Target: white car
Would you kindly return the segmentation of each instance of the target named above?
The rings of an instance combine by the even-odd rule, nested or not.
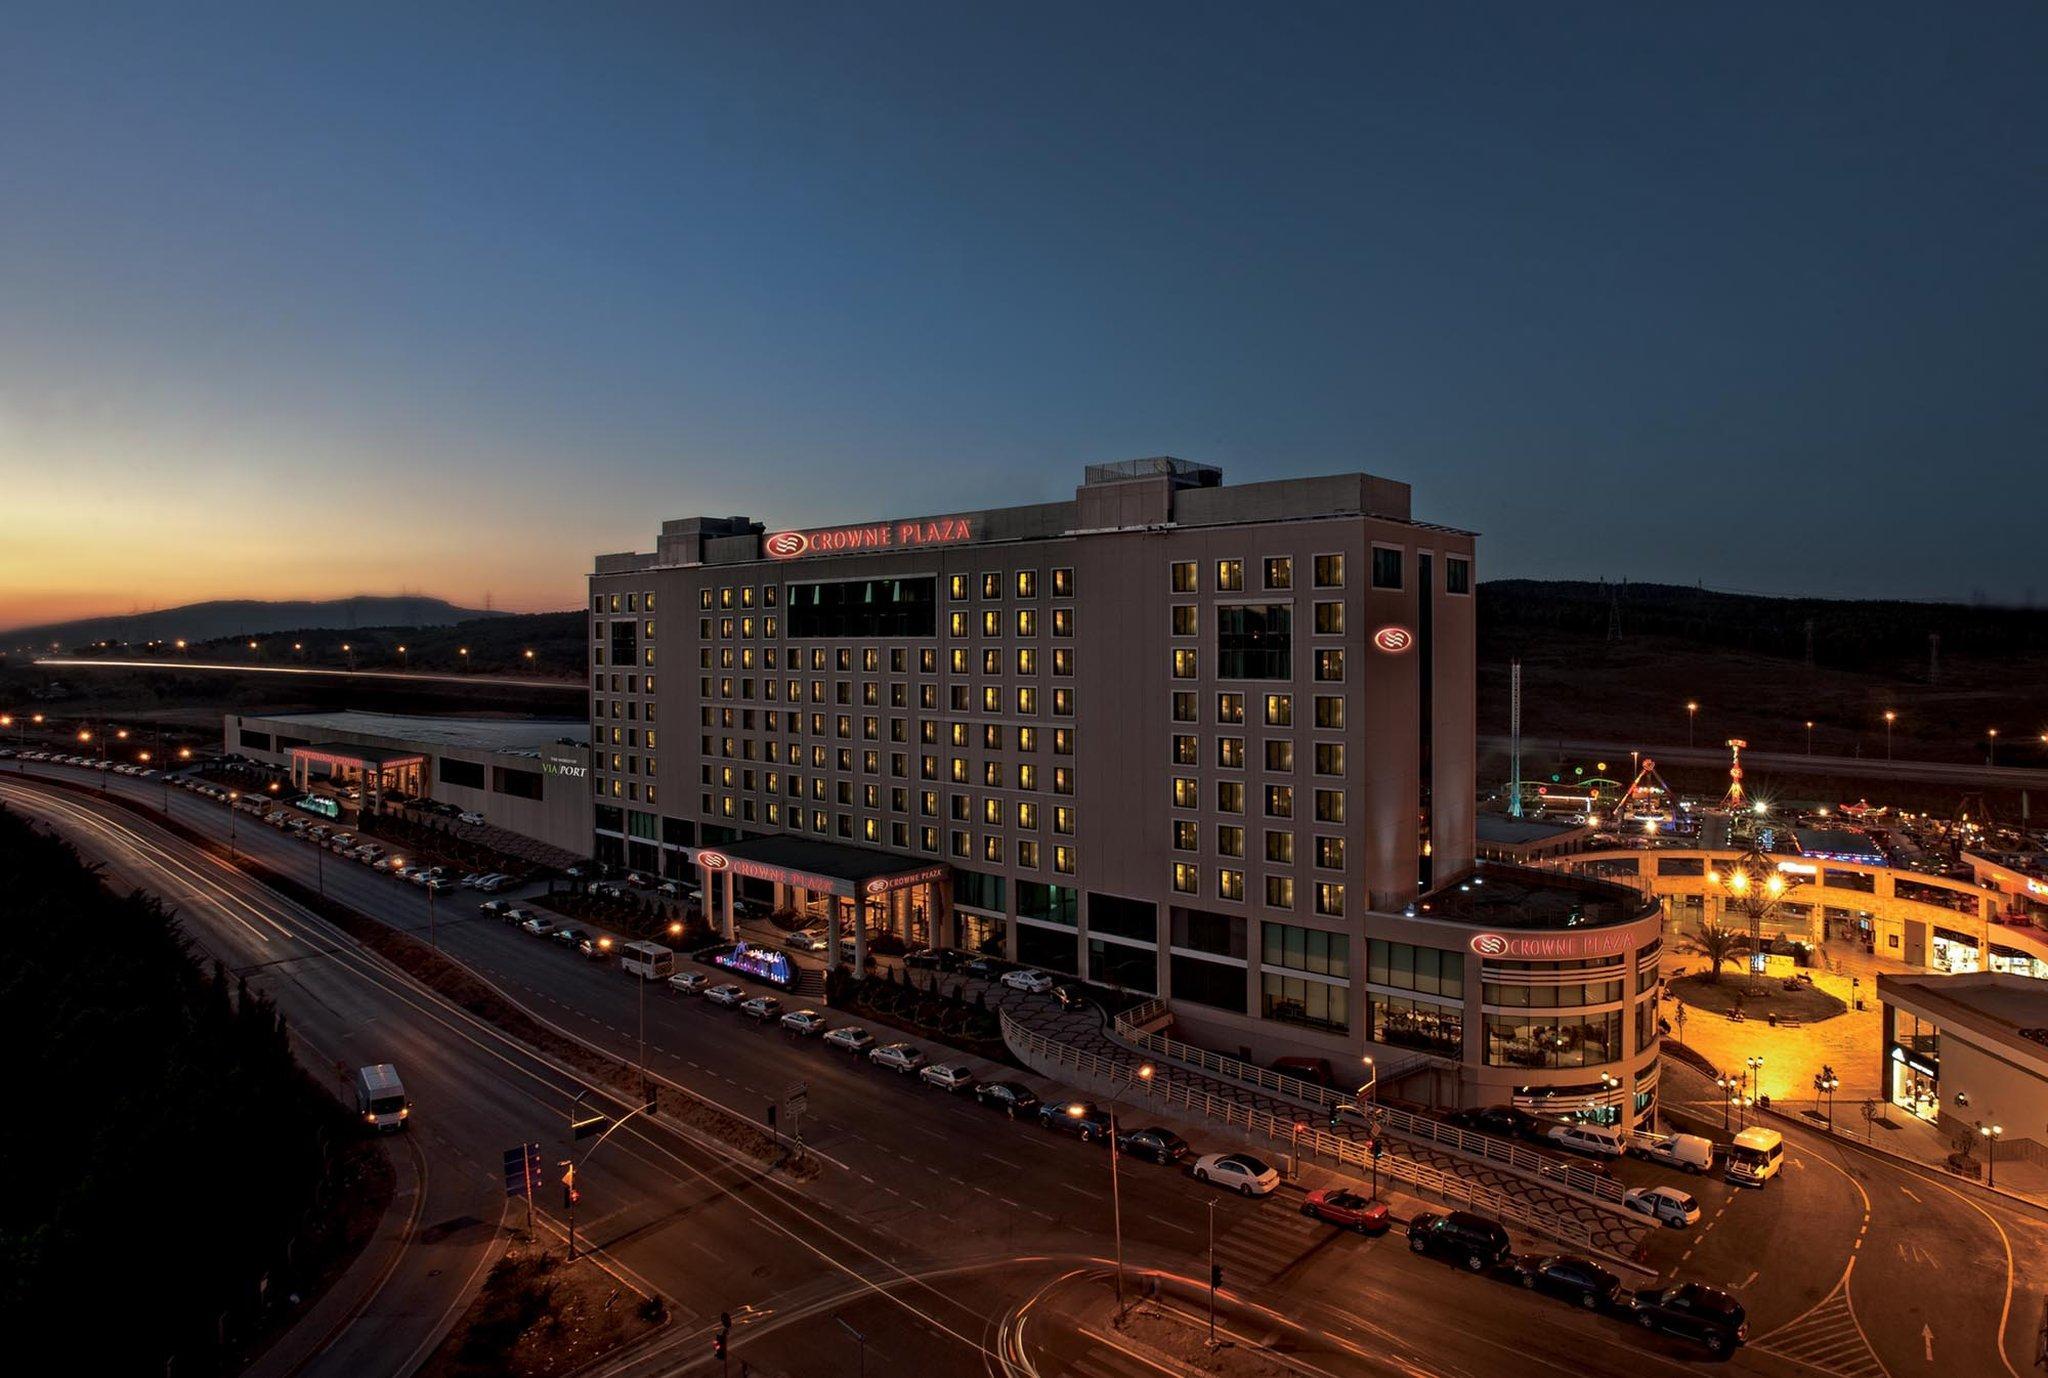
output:
[[[1623,1194],[1623,1203],[1626,1208],[1647,1215],[1672,1228],[1685,1228],[1697,1222],[1701,1215],[1701,1209],[1695,1198],[1678,1188],[1661,1185],[1631,1188]]]
[[[1196,1160],[1192,1171],[1196,1179],[1239,1192],[1248,1197],[1269,1195],[1281,1184],[1278,1172],[1251,1155],[1242,1153],[1206,1154]]]
[[[1020,968],[1006,973],[1000,977],[1001,984],[1009,988],[1030,993],[1044,993],[1052,990],[1056,983],[1053,977],[1041,971]]]
[[[826,1033],[827,1025],[823,1016],[814,1010],[806,1009],[787,1013],[781,1016],[780,1022],[783,1027],[803,1036],[816,1036]]]
[[[709,980],[707,974],[696,971],[683,971],[672,975],[668,982],[671,988],[684,995],[697,994],[705,990]]]
[[[744,989],[736,984],[727,983],[707,988],[703,994],[708,1001],[726,1007],[736,1007],[746,998]]]
[[[559,926],[555,921],[539,915],[535,915],[522,922],[520,926],[527,933],[538,936],[546,936]]]
[[[779,998],[771,996],[758,996],[743,1001],[738,1007],[742,1013],[756,1019],[765,1021],[780,1018],[783,1006]]]
[[[906,1042],[895,1042],[870,1049],[868,1056],[871,1063],[895,1071],[902,1076],[917,1071],[926,1061],[925,1053]]]
[[[489,873],[480,878],[473,888],[485,893],[494,893],[510,882],[511,877],[502,873]]]
[[[833,1028],[822,1036],[824,1043],[851,1053],[857,1054],[871,1047],[875,1041],[874,1035],[863,1027],[850,1025]]]
[[[829,945],[824,935],[814,930],[800,930],[791,933],[784,939],[784,945],[791,950],[813,953],[826,951]]]
[[[470,825],[483,825],[485,820],[483,815],[472,812],[463,812],[458,815],[459,822]]]
[[[918,1074],[924,1082],[948,1092],[959,1092],[972,1086],[975,1080],[969,1067],[964,1064],[935,1064],[924,1066]]]
[[[1552,1143],[1563,1149],[1602,1159],[1618,1159],[1625,1155],[1626,1141],[1617,1130],[1612,1127],[1589,1123],[1567,1123],[1554,1126],[1547,1131],[1546,1138]]]

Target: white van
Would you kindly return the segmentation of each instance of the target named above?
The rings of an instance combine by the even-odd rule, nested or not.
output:
[[[622,944],[618,948],[621,970],[645,980],[664,980],[674,973],[674,955],[672,950],[663,945],[646,941],[635,941]]]
[[[1750,1127],[1737,1134],[1726,1151],[1724,1178],[1735,1185],[1761,1187],[1781,1170],[1783,1158],[1783,1140],[1780,1132],[1768,1128]]]
[[[1682,1133],[1660,1134],[1638,1131],[1629,1136],[1629,1151],[1637,1156],[1697,1174],[1711,1171],[1715,1160],[1715,1147],[1712,1141],[1697,1135]]]
[[[388,1132],[404,1129],[409,1118],[410,1104],[395,1066],[389,1063],[359,1067],[354,1078],[358,1112],[366,1124],[380,1131]]]
[[[1547,1138],[1559,1147],[1591,1156],[1610,1159],[1624,1156],[1626,1142],[1617,1128],[1592,1123],[1569,1123],[1557,1125],[1548,1131]]]

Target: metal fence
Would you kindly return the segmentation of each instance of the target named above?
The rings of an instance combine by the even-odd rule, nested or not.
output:
[[[1485,1213],[1564,1242],[1592,1248],[1603,1248],[1588,1222],[1551,1212],[1389,1149],[1375,1163],[1368,1143],[1217,1096],[1179,1082],[1156,1067],[1152,1078],[1140,1078],[1134,1065],[1121,1058],[1106,1057],[1054,1040],[1027,1028],[1005,1011],[1001,1013],[1002,1032],[1010,1048],[1042,1074],[1054,1078],[1066,1070],[1124,1088],[1133,1098],[1185,1109],[1197,1115],[1289,1147],[1294,1153],[1314,1157],[1364,1173],[1374,1170],[1452,1205]]]
[[[1538,1178],[1546,1185],[1617,1207],[1625,1194],[1622,1184],[1591,1168],[1553,1158],[1514,1141],[1467,1130],[1432,1117],[1381,1105],[1373,1107],[1387,1133],[1412,1141],[1429,1143]],[[1154,999],[1128,1010],[1113,1021],[1119,1039],[1158,1058],[1192,1067],[1218,1078],[1305,1102],[1330,1113],[1354,1103],[1355,1098],[1306,1081],[1175,1040],[1141,1027],[1167,1013],[1165,1003]]]

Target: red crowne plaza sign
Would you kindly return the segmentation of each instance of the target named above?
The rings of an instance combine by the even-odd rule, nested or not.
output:
[[[1627,930],[1594,930],[1561,933],[1523,934],[1507,935],[1485,931],[1469,939],[1470,949],[1484,959],[1548,960],[1572,960],[1603,956],[1620,956],[1628,951],[1632,938]]]
[[[787,559],[816,555],[849,554],[954,544],[976,540],[979,533],[978,518],[960,516],[905,520],[809,530],[790,530],[771,533],[763,538],[762,549],[770,558]]]

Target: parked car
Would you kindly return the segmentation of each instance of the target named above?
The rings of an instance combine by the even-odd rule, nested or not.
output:
[[[950,1093],[966,1090],[973,1085],[974,1079],[970,1068],[965,1064],[929,1064],[920,1069],[920,1078],[926,1083]]]
[[[1455,1260],[1474,1273],[1501,1264],[1511,1253],[1511,1243],[1506,1229],[1498,1222],[1471,1212],[1453,1211],[1444,1214],[1425,1212],[1413,1217],[1408,1226],[1409,1247],[1414,1253]]]
[[[512,877],[503,873],[489,873],[480,878],[476,883],[474,888],[485,893],[493,893],[512,882]]]
[[[773,996],[758,996],[743,1001],[738,1007],[741,1013],[761,1021],[779,1020],[783,1009],[782,1000]]]
[[[538,915],[532,915],[523,921],[520,926],[527,933],[538,936],[545,936],[553,932],[558,926],[554,920]]]
[[[975,1099],[982,1105],[1002,1110],[1012,1118],[1031,1111],[1040,1103],[1037,1095],[1023,1084],[1012,1081],[982,1082],[974,1088]]]
[[[1006,964],[1001,959],[992,957],[980,957],[967,961],[961,968],[962,974],[969,977],[984,979],[995,979],[1002,973]]]
[[[1642,1328],[1661,1331],[1699,1343],[1716,1356],[1725,1356],[1747,1339],[1746,1311],[1740,1303],[1724,1291],[1696,1282],[1685,1282],[1661,1289],[1634,1293],[1628,1311]]]
[[[1619,1130],[1609,1126],[1587,1123],[1570,1123],[1553,1126],[1546,1135],[1550,1143],[1564,1149],[1591,1157],[1610,1160],[1622,1157],[1626,1150],[1626,1141]]]
[[[855,1054],[860,1054],[873,1046],[876,1040],[872,1033],[860,1026],[844,1025],[829,1030],[823,1035],[822,1042],[830,1046]]]
[[[501,912],[500,916],[503,921],[524,927],[525,923],[535,917],[534,911],[515,905],[507,908]]]
[[[465,824],[481,826],[486,822],[484,816],[474,812],[464,811],[457,814],[457,820]]]
[[[1174,1132],[1159,1126],[1152,1126],[1120,1134],[1117,1140],[1118,1150],[1129,1156],[1145,1158],[1163,1165],[1177,1163],[1187,1155],[1190,1147],[1186,1140]]]
[[[513,907],[506,901],[493,899],[482,902],[478,905],[479,912],[491,916],[502,916]]]
[[[1627,1189],[1623,1196],[1623,1205],[1628,1209],[1650,1216],[1665,1225],[1675,1228],[1684,1228],[1697,1222],[1701,1215],[1701,1209],[1695,1198],[1678,1188],[1660,1185]]]
[[[815,930],[806,929],[793,932],[787,935],[784,940],[784,945],[792,950],[810,953],[822,952],[828,950],[829,945],[825,936]]]
[[[1278,1189],[1280,1177],[1277,1171],[1251,1155],[1242,1153],[1205,1154],[1196,1160],[1193,1171],[1197,1180],[1240,1192],[1247,1197],[1267,1195]]]
[[[1467,1108],[1454,1111],[1445,1117],[1447,1122],[1455,1126],[1498,1137],[1538,1141],[1544,1138],[1551,1124],[1517,1107],[1498,1105],[1486,1107]]]
[[[723,983],[704,990],[704,998],[714,1004],[729,1008],[738,1006],[746,996],[743,988],[737,984]]]
[[[447,892],[455,888],[453,883],[444,877],[431,876],[426,878],[421,882],[423,887],[429,891],[436,894]]]
[[[906,1075],[915,1072],[926,1063],[926,1055],[913,1045],[906,1042],[895,1042],[872,1048],[867,1057],[872,1064]]]
[[[608,959],[612,955],[613,941],[609,936],[592,935],[584,937],[576,945],[576,950],[586,958],[594,960]]]
[[[1044,993],[1050,991],[1056,983],[1052,977],[1044,972],[1026,968],[1021,968],[1003,974],[1000,978],[1000,983],[1009,988],[1030,993]]]
[[[1092,1102],[1080,1101],[1046,1101],[1038,1106],[1038,1118],[1042,1127],[1072,1135],[1087,1143],[1106,1141],[1110,1135],[1112,1122],[1108,1113]]]
[[[699,994],[704,991],[709,983],[709,978],[705,973],[697,971],[683,971],[670,976],[668,983],[672,989],[683,995]]]
[[[1509,1271],[1525,1289],[1543,1292],[1569,1300],[1589,1310],[1604,1310],[1612,1305],[1621,1285],[1618,1277],[1589,1259],[1572,1255],[1519,1256],[1510,1262]]]
[[[579,927],[567,925],[556,928],[550,936],[557,942],[567,947],[574,948],[589,935]]]
[[[780,1023],[784,1028],[802,1036],[809,1037],[817,1036],[825,1033],[828,1027],[825,1019],[819,1012],[809,1009],[787,1012],[781,1016]]]
[[[1301,1208],[1303,1214],[1329,1224],[1363,1233],[1384,1233],[1389,1226],[1390,1218],[1385,1203],[1375,1198],[1367,1198],[1347,1189],[1329,1188],[1310,1193]]]

